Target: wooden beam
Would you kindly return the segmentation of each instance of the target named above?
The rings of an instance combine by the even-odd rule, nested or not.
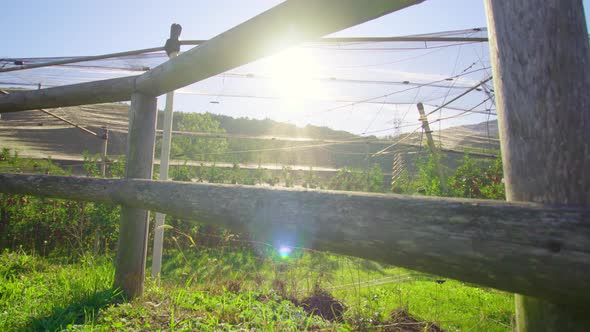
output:
[[[369,0],[365,1],[351,0],[291,0],[282,3],[271,9],[168,61],[141,75],[58,87],[36,91],[25,91],[15,92],[8,96],[0,96],[0,113],[43,108],[59,107],[129,100],[131,93],[137,91],[146,95],[157,96],[199,81],[272,54],[288,47],[307,41],[315,40],[322,36],[368,21],[423,1],[419,0]]]
[[[348,0],[291,0],[283,3],[225,32],[202,45],[194,48],[140,76],[137,80],[137,89],[145,94],[158,95],[180,88],[272,54],[286,48],[305,41],[315,40],[322,36],[368,21],[423,1],[424,0],[372,0],[368,1]]]
[[[149,224],[148,223],[149,212],[140,206],[127,205],[123,204],[121,211],[121,218],[119,230],[119,238],[116,262],[115,286],[119,288],[130,298],[138,297],[143,293]],[[152,179],[157,109],[157,101],[155,97],[146,96],[139,93],[134,93],[131,98],[131,104],[129,110],[129,131],[127,147],[126,179]]]
[[[590,51],[582,1],[578,0],[514,1],[485,0],[490,38],[490,49],[496,97],[507,197],[508,201],[524,201],[590,208],[590,72]],[[516,293],[538,297],[516,295],[517,331],[590,331],[589,303],[562,305],[558,299],[545,299],[537,294],[524,293],[520,291]],[[586,232],[590,227],[590,220],[586,219],[575,227],[581,234],[585,234],[583,241],[590,242],[590,238]],[[529,228],[534,229],[540,226],[536,221],[530,221]],[[553,283],[560,284],[562,279],[554,275]],[[577,291],[590,293],[590,288],[585,287]],[[575,273],[568,269],[561,273]],[[560,287],[571,287],[566,283]]]
[[[40,109],[38,110],[48,115],[57,119],[73,126],[91,135],[98,137],[98,134],[92,131],[64,118],[55,114],[44,109]],[[0,94],[5,95],[9,95],[10,93],[9,92],[4,90],[0,90]]]
[[[132,207],[154,210],[179,217],[222,226],[237,232],[248,232],[262,241],[289,246],[298,246],[364,258],[475,283],[507,291],[516,292],[563,303],[577,303],[590,301],[590,229],[588,225],[590,209],[556,208],[538,204],[466,199],[436,198],[364,193],[277,189],[249,186],[181,183],[168,181],[125,180],[14,174],[0,174],[0,192],[120,204]]]
[[[13,67],[4,68],[0,68],[0,73],[5,72],[17,71],[43,67],[63,65],[82,62],[108,59],[117,57],[121,57],[148,53],[161,51],[165,48],[162,47],[157,47],[153,48],[150,48],[135,50],[113,53],[91,56],[82,56],[72,57],[67,59],[48,62],[41,63],[27,64],[22,65]]]
[[[14,112],[44,108],[51,108],[73,106],[100,103],[104,103],[129,100],[133,90],[135,80],[137,76],[126,77],[75,84],[36,90],[13,91],[8,95],[0,95],[0,113]]]

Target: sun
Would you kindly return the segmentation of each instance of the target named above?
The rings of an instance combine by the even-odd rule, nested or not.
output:
[[[268,75],[272,81],[272,88],[277,95],[286,103],[292,103],[297,104],[306,99],[319,96],[323,93],[324,88],[318,79],[318,75],[320,71],[320,66],[316,56],[308,49],[302,48],[291,48],[272,56],[269,60],[267,69]]]

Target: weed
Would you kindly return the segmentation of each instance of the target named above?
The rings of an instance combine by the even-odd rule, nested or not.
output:
[[[253,250],[232,250],[226,249],[186,251],[182,259],[180,252],[169,252],[159,285],[154,281],[146,282],[144,296],[127,303],[122,302],[118,292],[111,288],[114,273],[111,258],[88,255],[80,256],[75,263],[62,263],[56,259],[49,259],[18,252],[5,251],[0,257],[2,271],[13,271],[0,286],[0,330],[93,330],[98,331],[123,330],[200,330],[204,331],[257,330],[286,330],[290,331],[324,329],[341,331],[362,329],[391,331],[394,326],[415,325],[432,329],[438,327],[448,330],[470,330],[505,331],[509,329],[513,310],[512,296],[501,292],[469,286],[453,280],[438,283],[439,278],[388,266],[382,266],[345,257],[321,254],[321,258],[314,257],[317,253],[306,250],[295,259],[277,262],[270,254],[265,258]],[[310,275],[317,262],[323,262],[322,277]],[[211,269],[207,262],[213,260],[221,267]],[[284,267],[280,272],[275,268],[276,263]]]

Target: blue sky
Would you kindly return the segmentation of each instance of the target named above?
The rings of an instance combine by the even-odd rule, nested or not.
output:
[[[91,1],[64,0],[38,1],[11,1],[3,5],[0,28],[4,35],[0,48],[0,56],[20,57],[89,55],[156,46],[162,44],[167,39],[170,24],[175,21],[183,26],[182,39],[208,39],[276,5],[282,1],[266,0],[262,1],[228,0],[206,1],[183,0],[177,1],[115,0]],[[421,4],[339,33],[348,36],[393,36],[485,26],[483,0],[429,0]]]
[[[13,1],[3,5],[0,23],[3,39],[0,45],[0,57],[32,57],[93,55],[162,45],[168,36],[170,23],[176,22],[183,26],[182,39],[208,39],[282,2],[269,0],[252,1],[236,0],[204,1],[186,0],[170,1],[122,0],[84,1],[67,0],[37,1]],[[386,16],[368,23],[339,32],[337,36],[396,36],[482,27],[486,25],[483,0],[428,0],[420,4]],[[251,101],[229,101],[213,105],[211,99],[180,94],[176,99],[176,109],[201,112],[208,111],[236,116],[269,117],[284,121],[290,119],[282,113]],[[346,119],[331,117],[322,118],[314,116],[299,119],[293,123],[301,125],[308,123],[326,125],[359,133],[367,129],[368,123],[376,129],[387,127],[386,120],[391,117],[391,112],[401,111],[396,107],[387,108],[383,112],[383,106],[374,105],[362,110],[351,108]],[[456,62],[453,68],[454,52],[444,56],[452,68],[436,74],[449,76],[458,70]],[[583,0],[587,17],[589,0]],[[418,121],[413,112],[407,121]],[[483,118],[469,118],[473,122],[479,122]],[[373,96],[367,89],[367,96]],[[380,95],[377,90],[373,94]],[[445,125],[458,124],[454,122]]]

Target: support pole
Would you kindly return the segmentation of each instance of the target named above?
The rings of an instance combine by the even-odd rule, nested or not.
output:
[[[102,129],[103,131],[101,137],[102,140],[101,149],[102,160],[101,165],[101,173],[102,177],[106,177],[106,166],[108,155],[107,156],[108,138],[108,133],[109,133],[108,129],[105,125]]]
[[[366,172],[366,181],[367,191],[370,191],[370,145],[370,141],[367,141],[366,144],[365,148]]]
[[[168,180],[169,163],[171,143],[173,118],[173,104],[174,92],[172,91],[166,94],[166,99],[163,135],[161,145],[160,168],[159,179],[163,181]],[[162,213],[156,213],[154,235],[152,265],[151,274],[153,278],[157,278],[161,271],[161,267],[163,247],[163,242],[165,218],[166,215]]]
[[[105,125],[102,128],[102,133],[100,137],[101,139],[101,158],[100,169],[101,175],[104,179],[106,176],[107,152],[108,142],[108,129]],[[94,255],[98,255],[100,250],[101,236],[101,228],[100,226],[95,229],[94,247],[93,251]]]
[[[164,115],[163,133],[161,145],[160,170],[160,180],[164,181],[168,180],[169,162],[171,145],[173,118],[173,108],[174,90],[166,94],[165,114]],[[163,247],[163,242],[165,218],[166,215],[162,213],[156,213],[156,217],[154,233],[152,267],[151,274],[153,278],[157,278],[161,271],[161,267]],[[176,57],[178,53],[170,53],[170,58]]]
[[[439,154],[432,137],[432,132],[429,126],[428,118],[425,113],[424,108],[422,103],[418,103],[417,106],[420,116],[420,120],[425,133],[427,138],[427,143],[430,150],[433,156],[435,165],[440,181],[442,194],[445,195],[447,192],[446,181],[444,173],[442,168],[441,161],[441,157]]]
[[[582,1],[578,0],[515,1],[485,0],[490,42],[490,49],[498,114],[507,200],[536,202],[548,204],[590,207],[590,96],[590,51]],[[518,331],[590,331],[589,302],[579,305],[565,305],[516,294],[516,323]],[[566,242],[550,241],[556,260],[571,243]],[[541,231],[531,224],[530,231]],[[551,264],[554,259],[548,259],[546,264]]]
[[[160,170],[160,180],[164,181],[168,179],[168,173],[170,153],[173,118],[173,107],[174,91],[171,91],[166,94],[166,99],[162,142],[161,147]],[[161,266],[163,246],[163,241],[165,218],[166,214],[158,213],[157,212],[154,233],[152,268],[152,278],[157,278],[161,271]],[[170,30],[170,37],[165,44],[165,49],[167,54],[170,59],[174,58],[180,53],[180,45],[179,38],[183,27],[178,24],[172,24]]]
[[[147,250],[149,212],[143,209],[133,208],[123,205],[121,211],[120,230],[116,263],[115,286],[120,288],[129,299],[142,295],[145,275],[145,269]],[[139,93],[134,93],[131,97],[131,104],[129,110],[129,132],[127,142],[127,152],[126,179],[151,179],[152,173],[155,139],[157,108],[157,98]]]

